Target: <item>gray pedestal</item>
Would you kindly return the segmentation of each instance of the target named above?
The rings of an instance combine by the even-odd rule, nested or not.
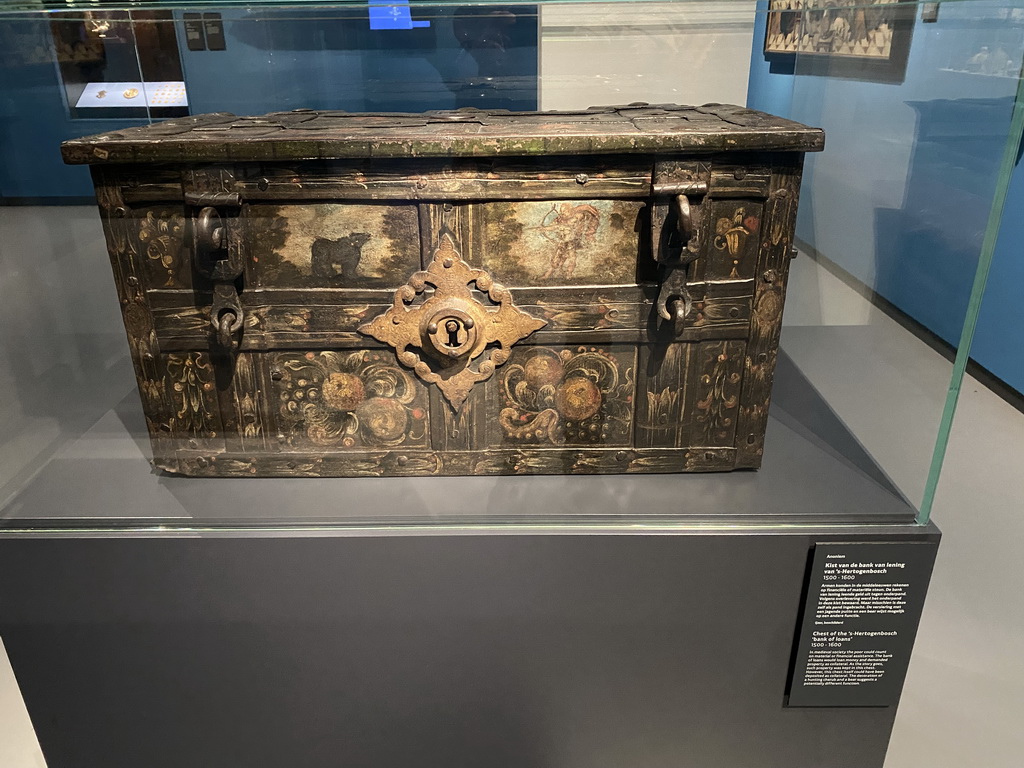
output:
[[[810,549],[818,541],[927,541],[938,544],[934,527],[889,526],[880,528],[706,531],[692,530],[571,534],[568,529],[469,535],[450,529],[429,535],[374,532],[269,537],[15,538],[0,540],[0,629],[50,768],[357,766],[383,768],[433,765],[523,768],[881,768],[896,707],[803,709],[785,707],[785,693]]]

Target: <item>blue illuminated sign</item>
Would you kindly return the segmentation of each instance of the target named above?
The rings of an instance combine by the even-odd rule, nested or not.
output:
[[[371,30],[396,29],[408,29],[430,27],[430,21],[414,21],[411,17],[411,11],[407,0],[383,0],[379,1],[369,0],[369,24]]]

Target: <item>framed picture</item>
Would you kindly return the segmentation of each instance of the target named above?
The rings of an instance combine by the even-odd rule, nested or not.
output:
[[[903,82],[912,34],[916,3],[900,0],[769,0],[764,51],[768,59],[790,58],[796,60],[795,73],[894,82]]]

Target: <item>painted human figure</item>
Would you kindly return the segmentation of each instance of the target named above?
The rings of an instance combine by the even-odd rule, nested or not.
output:
[[[556,276],[571,277],[576,269],[578,251],[594,243],[600,223],[600,215],[596,208],[588,204],[573,205],[569,203],[554,204],[551,210],[546,214],[537,228],[542,236],[554,243],[555,251],[548,269],[542,278],[550,278]]]

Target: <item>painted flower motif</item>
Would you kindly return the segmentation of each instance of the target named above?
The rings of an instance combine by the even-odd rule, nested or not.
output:
[[[213,367],[207,356],[202,353],[195,352],[182,354],[171,354],[167,356],[166,368],[170,383],[171,397],[174,404],[174,417],[179,431],[191,434],[213,437],[217,435],[215,415],[210,404],[210,394],[214,389],[214,376]]]
[[[327,351],[318,353],[309,352],[299,358],[290,357],[279,361],[281,414],[294,422],[294,428],[316,445],[354,447],[361,446],[393,446],[425,437],[425,413],[423,407],[413,407],[418,393],[411,376],[377,353],[364,351],[347,353]]]
[[[146,257],[151,261],[158,262],[167,272],[167,286],[174,285],[174,276],[182,261],[180,256],[184,218],[179,214],[166,214],[156,217],[153,211],[148,211],[144,220],[140,224],[138,239],[145,247]]]
[[[606,351],[580,346],[576,351],[566,349],[559,352],[545,348],[531,349],[528,360],[507,365],[501,379],[502,396],[505,407],[499,412],[499,421],[507,437],[516,441],[597,444],[618,440],[628,435],[631,417],[632,369],[620,370],[619,361]]]
[[[738,207],[731,217],[722,217],[717,220],[715,230],[714,246],[719,250],[726,251],[733,259],[733,266],[729,277],[738,277],[737,266],[744,250],[747,239],[758,231],[760,223],[758,216],[747,215],[745,207]]]
[[[707,438],[718,441],[728,439],[730,430],[733,426],[735,411],[739,401],[739,387],[742,377],[731,361],[741,354],[742,346],[734,342],[720,342],[721,352],[705,363],[701,377],[701,382],[704,386],[704,396],[694,404],[697,410],[696,421],[703,426]],[[717,442],[709,444],[722,444]]]

